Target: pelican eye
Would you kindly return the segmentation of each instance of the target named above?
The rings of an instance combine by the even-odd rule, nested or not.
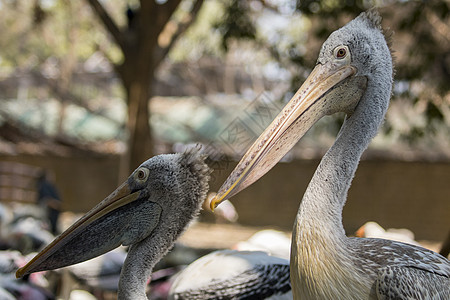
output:
[[[347,49],[344,47],[340,47],[335,49],[334,54],[336,58],[340,59],[344,58],[347,54]]]
[[[149,174],[149,170],[145,168],[141,168],[137,170],[135,174],[135,178],[140,181],[146,181],[147,178]]]

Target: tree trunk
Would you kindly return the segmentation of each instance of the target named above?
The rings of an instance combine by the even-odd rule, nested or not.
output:
[[[128,97],[128,119],[127,128],[129,129],[128,146],[127,157],[128,165],[127,169],[131,171],[138,167],[143,162],[153,155],[153,146],[150,126],[149,125],[149,118],[150,114],[148,109],[149,105],[150,93],[148,81],[144,83],[142,82],[136,81],[131,83],[127,91]]]
[[[144,51],[135,47],[134,51],[135,55],[127,56],[120,68],[120,72],[121,78],[126,91],[128,111],[127,129],[128,129],[127,149],[121,165],[121,175],[128,175],[142,163],[153,155],[153,147],[152,136],[149,121],[150,112],[149,111],[149,102],[152,94],[150,88],[150,84],[153,80],[154,73],[152,67],[151,56],[148,51]]]
[[[120,75],[126,90],[128,110],[128,119],[127,123],[128,133],[127,150],[122,167],[124,172],[128,174],[138,167],[141,163],[153,156],[153,144],[150,124],[149,123],[149,103],[152,93],[150,88],[154,78],[154,62],[153,53],[154,49],[157,44],[157,35],[142,24],[141,28],[146,28],[144,32],[138,31],[140,35],[147,37],[129,41],[127,50],[124,54],[124,61],[120,67]]]
[[[127,146],[127,151],[121,164],[120,178],[124,178],[124,174],[128,174],[143,162],[153,155],[153,147],[151,131],[149,124],[149,101],[152,94],[150,86],[154,78],[154,72],[156,68],[172,47],[177,37],[185,31],[194,20],[203,4],[204,0],[196,0],[186,18],[177,25],[177,30],[171,34],[168,45],[161,47],[158,43],[158,38],[182,0],[171,0],[163,2],[141,0],[139,9],[127,11],[128,21],[128,26],[122,29],[118,27],[107,11],[98,0],[87,0],[91,7],[98,16],[116,43],[121,49],[125,60],[120,64],[114,64],[117,72],[122,80],[127,95],[128,115],[127,127],[129,133]]]

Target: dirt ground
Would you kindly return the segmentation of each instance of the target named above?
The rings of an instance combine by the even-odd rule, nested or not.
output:
[[[191,225],[181,237],[179,241],[189,247],[212,249],[232,248],[237,243],[248,239],[257,232],[266,229],[273,229],[280,230],[276,228],[266,227],[244,226],[237,224],[215,224],[195,222]],[[290,236],[292,232],[283,231],[286,235]]]
[[[215,224],[196,222],[194,222],[181,237],[179,241],[187,246],[195,248],[215,249],[232,248],[236,243],[247,240],[249,238],[255,233],[261,230],[268,229],[280,230],[278,228],[266,227],[243,226],[238,224]],[[439,252],[442,243],[432,241],[420,240],[419,243],[424,247],[436,252]],[[292,235],[290,231],[279,230],[289,236]]]

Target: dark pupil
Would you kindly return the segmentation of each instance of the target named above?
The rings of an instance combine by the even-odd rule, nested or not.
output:
[[[145,174],[144,173],[142,170],[138,172],[138,177],[139,179],[143,179]]]
[[[345,50],[343,49],[339,49],[338,52],[338,57],[343,57],[345,54]]]

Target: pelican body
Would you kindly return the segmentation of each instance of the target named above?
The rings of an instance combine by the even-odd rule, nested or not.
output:
[[[393,65],[390,51],[381,27],[381,18],[375,10],[369,10],[330,35],[321,48],[316,66],[304,83],[282,111],[249,149],[225,182],[211,203],[212,209],[225,199],[229,198],[256,181],[273,167],[292,147],[315,122],[324,116],[340,112],[346,113],[346,118],[334,143],[324,156],[305,192],[295,220],[291,250],[291,280],[294,299],[450,299],[450,264],[447,259],[433,252],[420,247],[382,239],[347,238],[342,223],[342,210],[361,155],[378,131],[389,104],[393,79]]]
[[[27,264],[15,273],[18,278],[30,273],[60,268],[81,262],[103,254],[121,245],[130,246],[129,251],[120,275],[118,299],[147,299],[145,289],[153,267],[167,252],[194,217],[200,210],[207,193],[210,170],[204,162],[204,156],[200,154],[197,147],[180,154],[159,155],[148,160],[133,172],[127,180],[112,193],[60,235]]]
[[[254,299],[287,300],[292,299],[291,287],[289,277],[289,261],[285,259],[270,255],[262,251],[251,251],[219,250],[204,256],[195,261],[177,275],[169,293],[169,300],[190,300],[241,299]]]

